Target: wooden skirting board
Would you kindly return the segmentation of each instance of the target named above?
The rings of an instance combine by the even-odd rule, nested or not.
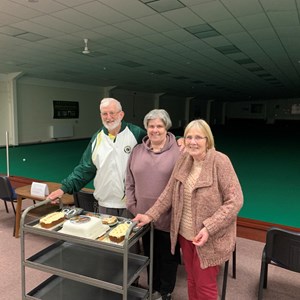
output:
[[[257,241],[264,242],[266,241],[266,234],[267,230],[271,227],[278,227],[284,229],[293,231],[300,232],[300,228],[297,228],[278,224],[270,223],[258,220],[248,219],[249,218],[238,217],[237,220],[237,236],[240,237]]]
[[[271,227],[275,226],[281,228],[298,232],[300,232],[300,228],[298,228],[270,223],[258,220],[251,219],[242,217],[237,217],[237,236],[244,238],[258,241],[265,242],[266,234],[267,230]],[[14,188],[30,184],[34,181],[40,182],[40,180],[16,176],[10,176],[11,183]]]

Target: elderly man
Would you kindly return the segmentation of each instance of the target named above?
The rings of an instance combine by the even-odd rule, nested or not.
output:
[[[104,98],[100,104],[100,111],[103,127],[94,134],[82,156],[80,163],[76,166],[71,174],[63,180],[61,188],[53,192],[48,197],[53,200],[61,197],[65,193],[74,194],[72,193],[77,192],[93,179],[95,188],[94,197],[98,200],[100,212],[107,214],[128,217],[126,208],[125,197],[125,176],[128,158],[134,146],[139,143],[146,134],[145,130],[135,125],[123,121],[124,113],[121,105],[119,101],[113,98]]]

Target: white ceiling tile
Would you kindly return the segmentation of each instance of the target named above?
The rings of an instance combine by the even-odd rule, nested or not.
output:
[[[249,31],[249,34],[258,42],[266,40],[273,40],[277,38],[276,34],[272,28],[268,28],[264,29],[254,30]]]
[[[163,16],[159,14],[155,14],[157,15],[146,16],[148,17],[139,18],[138,21],[147,26],[159,32],[169,31],[178,28],[178,26]]]
[[[91,30],[83,30],[81,31],[75,32],[68,36],[64,35],[62,35],[55,38],[60,39],[68,41],[75,41],[75,43],[79,43],[83,45],[83,39],[86,38],[89,40],[89,44],[97,44],[103,42],[105,41],[103,40],[113,40],[100,34]]]
[[[56,1],[50,0],[42,0],[34,2],[27,1],[21,0],[13,0],[13,2],[15,2],[19,4],[27,7],[34,10],[40,11],[46,13],[52,13],[56,11],[62,10],[62,9],[66,8],[66,6],[58,3]]]
[[[4,26],[0,27],[0,33],[2,33],[10,36],[14,36],[27,32],[21,29],[17,28],[16,28],[9,26]]]
[[[263,9],[261,5],[259,0],[222,0],[222,2],[229,12],[236,17],[238,17],[256,14],[264,12],[263,11]]]
[[[261,29],[271,27],[270,21],[269,20],[266,14],[262,13],[260,13],[258,14],[250,15],[237,18],[237,19],[240,23],[246,30],[250,30]]]
[[[264,50],[266,54],[270,56],[272,55],[276,55],[276,56],[280,55],[285,58],[286,58],[286,53],[280,42],[276,39],[268,39],[270,40],[266,40],[260,41],[260,47]]]
[[[188,52],[187,46],[186,48],[183,44],[175,43],[174,43],[172,44],[166,45],[163,47],[171,51],[178,53],[184,53]]]
[[[195,13],[188,8],[182,8],[180,9],[174,10],[163,13],[161,14],[164,16],[176,24],[177,24],[182,27],[186,27],[201,24],[205,23],[203,19],[202,19]]]
[[[132,34],[139,35],[146,35],[155,33],[155,31],[154,31],[148,27],[138,22],[133,20],[129,20],[129,21],[122,22],[115,24],[115,26],[128,32]]]
[[[6,13],[4,13],[0,12],[0,26],[13,24],[13,23],[17,22],[22,21],[22,19],[14,16],[9,15]]]
[[[205,42],[212,47],[218,47],[222,46],[229,45],[229,40],[222,36],[217,36],[215,37],[210,37],[205,39]]]
[[[67,22],[71,23],[84,28],[93,28],[105,25],[105,23],[92,17],[80,12],[73,9],[65,9],[58,12],[53,13],[52,16],[56,17]]]
[[[128,17],[109,7],[96,1],[92,1],[92,2],[77,6],[76,9],[77,10],[90,16],[92,16],[98,20],[104,22],[108,24],[120,22],[127,20],[128,20]]]
[[[214,22],[228,19],[232,18],[232,15],[222,3],[218,1],[215,1],[211,2],[206,2],[199,5],[193,6],[191,9],[197,14],[204,20],[207,22]]]
[[[19,28],[29,32],[34,33],[47,37],[52,37],[57,36],[63,34],[62,32],[58,32],[52,29],[44,27],[45,26],[37,25],[37,24],[30,21],[23,21],[21,22],[15,23],[13,26],[17,28]]]
[[[294,0],[283,0],[285,1],[279,0],[260,0],[260,2],[266,12],[270,12],[294,10],[297,8]]]
[[[230,20],[225,20],[216,22],[212,22],[210,23],[213,28],[223,35],[227,35],[228,34],[244,32],[244,28],[234,19],[228,19]]]
[[[75,45],[69,42],[66,38],[66,37],[62,39],[64,40],[54,39],[48,39],[42,40],[35,44],[31,46],[34,47],[40,47],[51,48],[55,49],[56,52],[58,48],[60,50],[72,49],[76,46]],[[83,47],[83,42],[82,45]],[[79,44],[78,45],[79,47]]]
[[[35,17],[43,14],[42,13],[42,12],[29,8],[23,5],[18,4],[9,0],[1,0],[1,4],[0,8],[2,13],[4,13],[17,17],[21,19],[25,19]]]
[[[167,32],[163,33],[170,38],[179,42],[184,42],[192,40],[197,39],[196,37],[185,30],[183,29],[177,29],[179,30],[174,30]]]
[[[201,3],[208,2],[212,2],[216,0],[180,0],[185,6],[189,7],[193,6],[198,5]]]
[[[106,36],[110,37],[114,39],[123,40],[125,39],[134,37],[134,35],[127,32],[121,29],[114,26],[109,25],[105,25],[98,28],[95,28],[92,30],[105,36]]]
[[[241,45],[246,44],[248,45],[254,42],[254,38],[246,32],[241,32],[243,33],[237,33],[229,34],[226,36],[227,38],[232,44],[237,45]]]
[[[202,49],[206,49],[210,47],[203,41],[199,39],[194,39],[196,40],[187,41],[186,40],[184,44],[188,47],[195,50],[201,51]]]
[[[54,0],[54,1],[70,7],[75,7],[79,5],[81,5],[85,3],[91,2],[91,0]]]
[[[161,45],[160,46],[171,44],[174,43],[174,40],[162,34],[150,34],[152,35],[147,35],[143,37],[145,39],[157,45]]]
[[[269,12],[268,15],[272,24],[274,27],[287,26],[294,26],[299,25],[299,14],[295,11],[290,11],[286,12]]]
[[[4,34],[0,34],[0,39],[1,41],[0,45],[0,49],[2,48],[6,49],[10,47],[13,47],[13,50],[16,45],[28,44],[28,41],[22,40],[19,39],[14,37],[8,36]]]
[[[300,27],[299,25],[297,26],[289,26],[279,27],[275,28],[276,32],[278,35],[280,39],[287,38],[293,38],[297,40],[298,39],[299,41],[300,33]],[[295,47],[297,44],[299,43],[295,43]]]
[[[124,40],[124,43],[131,45],[137,48],[146,49],[151,47],[152,45],[153,44],[148,41],[142,38],[139,38],[135,37],[137,38],[131,38]]]
[[[143,17],[155,14],[155,13],[152,9],[140,2],[136,0],[125,0],[127,1],[121,0],[100,0],[98,1],[117,10],[123,14],[124,14],[132,18],[138,19]]]
[[[72,33],[84,29],[74,24],[69,23],[56,18],[49,15],[45,15],[47,16],[41,16],[33,18],[32,17],[32,22],[39,24],[48,28],[54,29],[65,33]]]

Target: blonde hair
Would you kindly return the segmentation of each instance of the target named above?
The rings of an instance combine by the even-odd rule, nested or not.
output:
[[[189,131],[193,128],[200,129],[203,133],[207,139],[207,149],[211,149],[215,147],[214,140],[214,138],[210,127],[206,121],[202,119],[198,119],[190,122],[186,127],[184,133],[184,139],[187,136]]]

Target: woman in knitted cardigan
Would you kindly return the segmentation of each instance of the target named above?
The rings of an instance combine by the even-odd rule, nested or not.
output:
[[[218,300],[217,277],[220,265],[229,259],[234,249],[236,241],[236,221],[237,215],[243,204],[243,195],[239,181],[229,158],[224,154],[215,150],[214,145],[214,139],[209,125],[203,120],[194,120],[188,124],[184,132],[185,146],[186,150],[179,159],[176,164],[168,184],[153,206],[144,214],[138,214],[133,220],[142,226],[152,221],[156,221],[162,213],[172,207],[170,232],[171,240],[171,249],[173,253],[178,239],[180,244],[187,274],[189,300]]]

